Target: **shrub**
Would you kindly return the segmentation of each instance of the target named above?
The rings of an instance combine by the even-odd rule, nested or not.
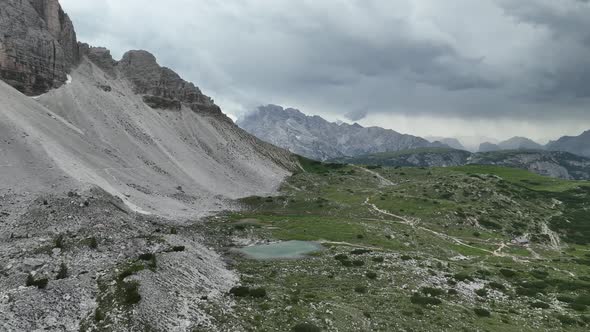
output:
[[[500,269],[500,271],[499,271],[501,275],[507,278],[511,278],[515,276],[516,276],[517,273],[513,270],[507,269]]]
[[[155,256],[153,253],[147,253],[139,255],[139,259],[145,261],[149,261],[156,257]]]
[[[428,287],[423,287],[421,290],[422,294],[427,295],[433,297],[439,296],[444,294],[444,290],[436,288]]]
[[[60,266],[60,269],[57,274],[56,279],[58,280],[62,279],[66,279],[68,276],[68,269],[66,264],[62,262]]]
[[[544,302],[538,301],[540,302],[535,302],[530,305],[533,308],[546,309],[550,308],[550,305]]]
[[[590,305],[590,295],[584,294],[586,295],[580,295],[577,297],[576,298],[574,302],[578,304],[589,305]]]
[[[351,267],[353,266],[353,262],[349,260],[342,260],[340,261],[343,266],[347,267]]]
[[[354,290],[357,293],[363,294],[368,292],[366,291],[368,290],[366,286],[356,286]]]
[[[249,295],[250,294],[250,290],[249,287],[243,286],[237,286],[232,288],[231,288],[229,292],[232,295],[236,297],[245,297]]]
[[[354,266],[359,267],[364,266],[365,264],[365,262],[361,260],[353,260],[352,263]]]
[[[473,281],[474,279],[466,272],[462,272],[455,274],[453,277],[455,280],[464,282],[465,281]]]
[[[249,295],[254,298],[263,298],[267,296],[267,292],[266,289],[262,288],[257,288],[253,289],[250,289],[249,291]]]
[[[148,261],[147,265],[151,270],[155,270],[157,266],[157,264],[156,255],[152,253],[144,253],[146,254],[141,254],[139,257],[139,259],[144,261]]]
[[[291,332],[321,332],[322,330],[318,327],[312,324],[308,323],[300,323],[296,325],[291,329]]]
[[[555,317],[564,325],[575,325],[577,322],[574,318],[570,317],[569,316],[560,314]]]
[[[479,317],[491,317],[491,312],[489,310],[481,308],[474,308],[474,313]]]
[[[534,288],[526,288],[520,287],[516,289],[516,294],[524,296],[529,296],[529,297],[537,295],[539,292],[539,290]]]
[[[583,312],[581,311],[586,311],[587,307],[588,306],[583,304],[577,303],[573,303],[569,305],[569,308],[574,309],[572,310]]]
[[[234,228],[235,229],[239,231],[243,231],[246,230],[247,227],[245,225],[239,224],[240,225],[235,225]]]
[[[411,298],[411,303],[420,305],[424,306],[431,305],[438,305],[442,303],[443,302],[439,299],[431,297],[422,296],[416,293],[414,293]]]
[[[125,269],[119,274],[118,278],[119,280],[123,280],[129,276],[133,275],[136,273],[141,271],[145,269],[145,267],[141,264],[133,264]]]
[[[174,246],[173,249],[174,252],[184,252],[185,250],[185,246]]]
[[[38,288],[39,289],[44,289],[47,287],[48,283],[49,280],[46,278],[44,278],[36,280],[33,276],[34,275],[29,274],[26,281],[26,285],[27,287],[34,286]]]
[[[496,282],[490,282],[488,285],[490,288],[498,290],[502,290],[502,291],[506,289],[506,288],[503,284]]]
[[[138,289],[139,289],[139,283],[135,281],[131,282],[126,282],[122,283],[123,300],[124,304],[129,305],[133,305],[139,303],[141,300],[141,296]]]
[[[384,261],[384,257],[380,256],[376,256],[378,257],[373,257],[372,260],[373,262],[378,263],[383,263]]]
[[[488,295],[488,290],[484,288],[479,289],[475,290],[475,293],[479,296],[484,297]]]
[[[104,314],[101,310],[97,308],[94,313],[94,318],[95,322],[99,322],[104,320],[105,318]]]
[[[549,275],[550,274],[546,271],[540,270],[534,270],[529,273],[534,277],[538,279],[546,279]]]
[[[561,295],[556,297],[560,302],[569,303],[574,303],[575,301],[574,297]]]
[[[54,240],[54,248],[64,249],[64,239],[63,235],[59,234]]]
[[[408,255],[403,255],[399,258],[401,258],[401,260],[405,261],[412,260],[412,257]]]
[[[96,238],[94,237],[92,237],[88,239],[88,244],[89,248],[93,249],[97,249],[98,247],[98,242]]]
[[[355,249],[351,251],[351,254],[354,255],[361,255],[366,254],[372,252],[371,250],[365,249]]]
[[[348,260],[348,256],[344,254],[338,254],[334,256],[334,259],[339,261]]]
[[[448,292],[449,295],[457,295],[458,293],[459,292],[455,289],[449,289]]]
[[[170,229],[170,234],[173,235],[177,234],[177,229],[173,227]]]
[[[366,277],[373,280],[377,278],[377,273],[370,271],[366,273]]]

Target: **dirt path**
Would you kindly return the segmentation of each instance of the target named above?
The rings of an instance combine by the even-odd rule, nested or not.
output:
[[[558,250],[561,246],[561,242],[559,237],[557,233],[549,229],[548,225],[544,222],[541,226],[541,233],[546,235],[549,236],[551,243],[551,247],[554,249]]]
[[[397,222],[411,226],[416,229],[420,229],[421,230],[432,234],[438,237],[448,241],[453,242],[458,245],[488,253],[494,256],[501,257],[509,257],[515,260],[522,261],[522,258],[500,252],[505,248],[509,246],[503,242],[498,244],[499,248],[493,251],[473,246],[455,237],[442,233],[432,230],[422,226],[418,226],[418,221],[409,219],[406,217],[396,215],[385,210],[379,208],[374,204],[370,203],[370,197],[367,197],[364,204],[368,206],[372,210],[378,213],[396,218],[398,220]]]
[[[353,167],[368,173],[374,176],[378,179],[379,179],[381,187],[382,186],[395,186],[396,184],[388,179],[387,179],[380,174],[371,170],[367,169],[363,167],[353,165]]]

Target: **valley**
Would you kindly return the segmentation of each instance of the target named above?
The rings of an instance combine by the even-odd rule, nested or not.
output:
[[[304,171],[292,176],[277,197],[253,197],[242,200],[248,210],[230,214],[205,224],[215,239],[225,243],[221,248],[279,241],[312,241],[323,244],[323,250],[312,253],[305,259],[255,260],[226,251],[240,277],[241,284],[252,289],[264,289],[264,296],[234,295],[237,303],[233,324],[242,324],[244,330],[261,331],[287,330],[300,324],[311,324],[325,331],[438,331],[535,331],[585,330],[590,322],[587,309],[590,292],[590,264],[589,229],[584,226],[590,183],[555,180],[519,170],[488,166],[469,166],[453,168],[375,168],[365,171],[357,167],[309,162]],[[572,217],[567,228],[556,221]],[[577,210],[582,218],[573,220]]]

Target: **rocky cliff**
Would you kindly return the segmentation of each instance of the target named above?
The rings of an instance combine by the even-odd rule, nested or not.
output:
[[[20,91],[28,95],[38,95],[60,86],[67,81],[67,74],[79,61],[78,43],[72,22],[62,9],[58,0],[0,0],[0,78]]]
[[[363,127],[358,124],[335,123],[329,122],[318,116],[307,116],[298,110],[290,108],[286,109],[275,105],[260,106],[256,111],[239,120],[238,125],[250,133],[265,141],[289,150],[294,153],[316,160],[325,160],[342,157],[384,152],[398,151],[417,148],[430,147],[447,147],[441,143],[431,143],[419,137],[401,134],[392,130],[376,127]]]
[[[123,57],[116,65],[121,74],[133,84],[135,92],[144,96],[144,101],[153,108],[176,109],[180,109],[180,103],[184,104],[194,111],[206,113],[222,114],[220,108],[214,104],[213,100],[202,93],[200,89],[193,84],[184,80],[177,74],[169,68],[162,67],[156,62],[156,58],[150,52],[139,50],[126,52]]]

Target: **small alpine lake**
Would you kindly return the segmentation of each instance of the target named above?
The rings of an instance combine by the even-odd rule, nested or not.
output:
[[[307,241],[286,241],[282,242],[278,242],[274,243],[257,245],[236,249],[239,252],[252,259],[262,260],[271,259],[294,259],[303,258],[308,254],[322,250],[323,246],[319,243]]]

